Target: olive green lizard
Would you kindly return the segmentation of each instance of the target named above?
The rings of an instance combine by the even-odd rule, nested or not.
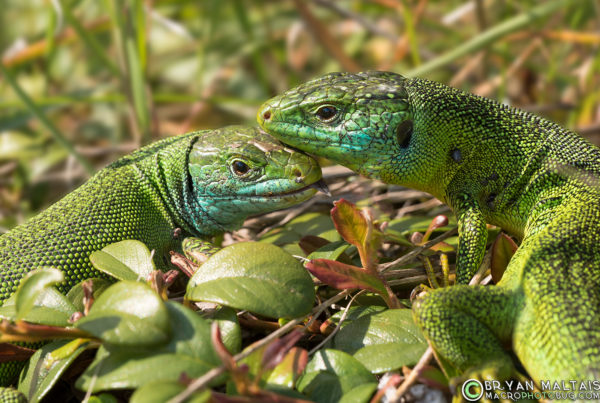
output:
[[[437,83],[417,78],[406,78],[393,73],[372,71],[357,74],[333,73],[303,84],[266,102],[258,112],[258,121],[265,130],[286,144],[346,166],[365,176],[426,191],[448,204],[457,215],[459,234],[456,268],[458,286],[431,291],[413,303],[414,316],[448,375],[503,380],[513,374],[513,361],[504,346],[511,345],[522,365],[540,388],[547,381],[592,381],[600,376],[600,193],[598,188],[600,171],[600,150],[576,134],[535,115]],[[483,260],[487,236],[486,223],[498,225],[522,242],[498,284],[493,286],[466,286]],[[578,382],[573,389],[584,390]]]
[[[200,131],[172,137],[156,142],[118,160],[100,171],[80,187],[29,221],[0,236],[0,304],[16,290],[20,280],[28,271],[43,267],[53,267],[64,271],[66,281],[58,287],[63,292],[86,278],[103,276],[90,264],[89,255],[109,244],[128,239],[138,239],[155,251],[154,260],[159,267],[166,267],[169,250],[179,249],[183,239],[190,245],[197,245],[194,237],[205,238],[240,227],[247,216],[285,208],[308,199],[318,190],[325,190],[320,168],[314,159],[301,152],[287,148],[257,128],[233,126],[222,129]],[[0,366],[0,386],[11,382],[11,365]]]

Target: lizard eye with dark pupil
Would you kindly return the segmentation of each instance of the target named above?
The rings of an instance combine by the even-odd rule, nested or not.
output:
[[[318,109],[317,108],[316,114],[321,120],[325,121],[330,120],[335,117],[337,113],[337,109],[335,107],[331,106],[323,106]]]
[[[232,163],[232,167],[235,174],[241,176],[246,174],[250,169],[248,165],[241,161],[235,161]]]

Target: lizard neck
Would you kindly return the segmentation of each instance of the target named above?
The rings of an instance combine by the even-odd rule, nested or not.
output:
[[[549,121],[518,109],[436,83],[420,79],[410,79],[407,85],[415,126],[416,136],[419,140],[413,153],[421,160],[412,164],[414,171],[408,174],[410,185],[429,192],[453,207],[453,200],[459,196],[466,195],[477,202],[489,222],[503,227],[518,236],[522,236],[532,211],[551,188],[563,186],[566,180],[561,174],[561,169],[548,163],[553,160],[585,165],[574,152],[569,157],[568,144],[586,142],[575,134]]]
[[[152,185],[171,218],[175,228],[180,228],[187,233],[199,236],[210,236],[228,230],[219,224],[216,220],[212,219],[205,207],[205,201],[195,197],[193,187],[188,168],[190,151],[198,137],[194,132],[186,135],[172,137],[143,148],[131,156],[135,161],[135,165],[145,179]]]

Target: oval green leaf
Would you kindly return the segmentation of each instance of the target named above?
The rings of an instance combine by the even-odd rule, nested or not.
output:
[[[90,256],[90,260],[95,268],[120,280],[136,281],[140,280],[145,281],[149,274],[156,270],[152,258],[151,253],[144,243],[136,240],[126,240],[108,245],[99,251],[93,252]]]
[[[167,309],[159,296],[146,284],[132,281],[123,281],[113,285],[104,291],[92,306],[88,315],[75,323],[75,327],[82,329],[110,344],[125,346],[148,346],[168,342],[171,330]]]
[[[345,393],[339,401],[339,403],[366,403],[370,402],[372,396],[377,390],[377,383],[373,382],[374,383],[365,383],[356,387]]]
[[[292,318],[302,316],[310,311],[315,296],[313,283],[308,273],[296,259],[275,245],[253,242],[245,242],[229,246],[212,256],[194,275],[188,283],[186,298],[195,301],[206,301],[246,310],[272,318]]]
[[[338,241],[336,242],[332,242],[319,248],[310,254],[307,258],[311,260],[318,259],[338,260],[341,255],[343,258],[339,260],[345,263],[350,263],[350,259],[344,253],[351,245],[343,241]]]
[[[364,315],[342,327],[333,340],[333,347],[351,354],[373,373],[380,373],[407,365],[414,365],[427,348],[427,343],[420,330],[413,321],[411,309],[394,309],[375,313]]]
[[[236,311],[228,307],[221,306],[209,317],[205,317],[205,319],[211,319],[217,323],[220,329],[222,341],[230,353],[235,354],[240,353],[242,346],[242,340],[241,329],[236,312]]]

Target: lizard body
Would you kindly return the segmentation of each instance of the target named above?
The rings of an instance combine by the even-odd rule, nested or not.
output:
[[[502,380],[512,375],[513,362],[503,346],[510,345],[529,374],[539,384],[543,381],[596,380],[600,375],[600,150],[576,134],[535,115],[436,83],[385,72],[366,72],[356,74],[332,73],[301,85],[265,103],[258,113],[259,124],[268,132],[286,144],[344,165],[366,176],[426,191],[448,204],[456,213],[459,226],[459,243],[456,266],[458,286],[431,291],[413,304],[414,317],[428,339],[447,374]],[[522,242],[497,286],[466,286],[481,263],[487,239],[486,223],[497,224]]]
[[[155,251],[154,260],[159,267],[166,267],[169,250],[179,249],[182,239],[205,238],[240,227],[247,216],[289,207],[312,196],[321,183],[321,171],[316,161],[303,153],[286,148],[259,129],[232,125],[223,129],[194,132],[158,141],[118,160],[100,171],[80,187],[29,221],[0,236],[0,304],[15,291],[22,277],[31,270],[43,267],[53,267],[64,271],[65,281],[58,289],[63,292],[84,279],[104,275],[94,269],[88,255],[109,244],[128,239],[138,239]],[[0,385],[11,382],[7,365],[0,368]]]

